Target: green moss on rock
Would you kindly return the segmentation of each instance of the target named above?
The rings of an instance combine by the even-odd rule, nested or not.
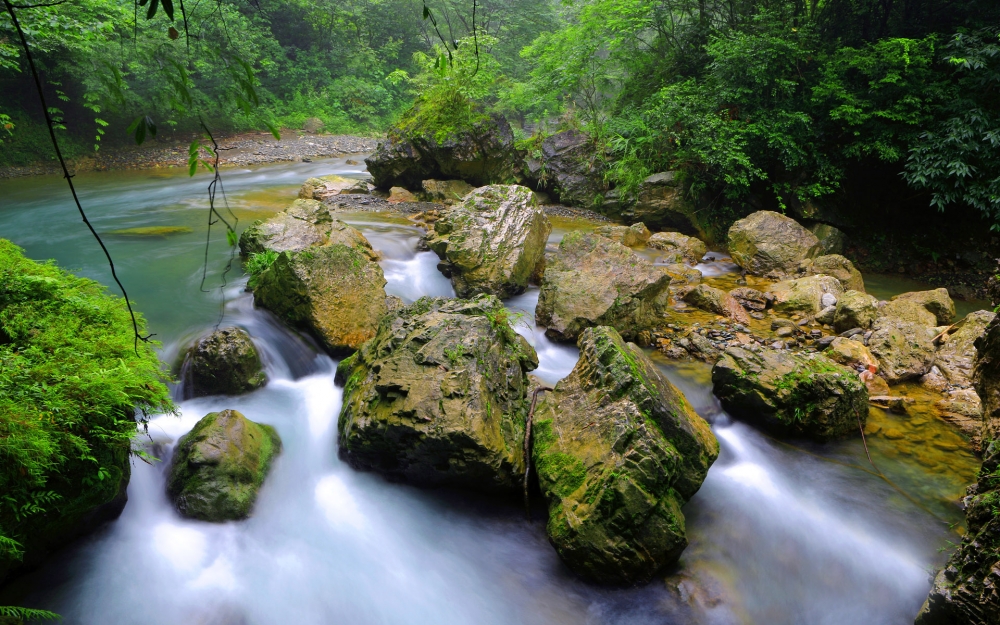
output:
[[[536,409],[533,456],[541,489],[549,503],[548,536],[560,555],[573,570],[587,578],[606,583],[632,583],[644,581],[662,567],[675,561],[687,544],[681,507],[697,491],[720,450],[714,435],[677,390],[637,346],[625,342],[612,327],[585,329],[578,342],[582,355],[572,373],[541,399]]]
[[[174,453],[167,485],[167,493],[182,516],[213,522],[242,519],[248,517],[273,460],[281,448],[280,438],[273,427],[248,420],[239,412],[231,410],[210,413],[200,420],[191,431],[180,439]]]

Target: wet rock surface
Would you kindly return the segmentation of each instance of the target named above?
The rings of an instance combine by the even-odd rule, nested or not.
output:
[[[547,328],[546,334],[555,340],[574,341],[585,328],[600,325],[612,326],[627,338],[634,338],[640,332],[654,329],[662,324],[662,314],[668,303],[670,278],[664,271],[638,256],[625,246],[596,234],[573,231],[564,237],[552,258],[547,261],[536,311],[537,322]]]
[[[519,491],[524,470],[523,443],[528,406],[528,372],[538,366],[537,356],[529,344],[510,327],[506,309],[496,297],[483,296],[474,300],[422,299],[384,318],[375,337],[338,367],[338,378],[345,382],[343,405],[338,423],[340,453],[351,465],[424,486],[450,485],[489,490]]]
[[[428,237],[427,245],[448,264],[447,269],[459,298],[486,293],[506,298],[524,291],[532,275],[541,273],[546,242],[552,227],[543,210],[536,204],[530,188],[514,185],[491,185],[474,190],[458,205],[449,210],[435,222],[433,234]]]
[[[626,584],[646,581],[658,570],[676,560],[687,544],[682,506],[698,490],[720,448],[708,425],[692,409],[684,397],[634,344],[626,343],[613,328],[598,327],[585,330],[579,339],[580,359],[571,374],[540,400],[534,418],[534,459],[541,489],[549,504],[548,536],[562,558],[577,574],[602,583]]]
[[[248,334],[242,329],[231,327],[218,329],[200,339],[188,350],[182,368],[185,397],[197,397],[211,395],[237,395],[257,389],[266,383],[266,378],[259,355]]]
[[[868,392],[856,372],[819,354],[795,353],[764,348],[754,350],[735,347],[727,349],[712,371],[713,390],[727,411],[738,417],[758,424],[766,429],[783,435],[800,436],[824,440],[860,434],[859,425],[864,426],[868,413]]]
[[[577,130],[567,130],[546,137],[543,141],[539,153],[526,159],[524,168],[527,176],[536,182],[537,187],[552,193],[561,203],[574,206],[593,206],[595,197],[602,197],[606,189],[601,161],[596,158],[594,140],[586,134]]]
[[[281,449],[281,441],[273,427],[251,421],[235,410],[226,410],[208,414],[197,423],[192,430],[178,441],[171,464],[167,487],[168,495],[181,516],[212,522],[243,519],[250,515],[254,502],[275,457]]]
[[[879,317],[874,323],[867,346],[878,359],[881,365],[878,373],[891,385],[922,376],[928,372],[934,361],[935,347],[932,341],[934,334],[933,330],[923,325],[894,316]]]
[[[736,221],[728,231],[728,247],[733,260],[749,274],[765,276],[795,275],[801,261],[817,256],[820,249],[818,238],[794,220],[778,213],[767,211],[758,211],[743,219]]]

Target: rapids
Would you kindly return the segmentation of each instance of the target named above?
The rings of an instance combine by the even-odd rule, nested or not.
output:
[[[133,465],[128,504],[119,519],[10,586],[0,600],[58,611],[66,624],[350,624],[636,624],[903,625],[911,623],[949,546],[959,538],[950,527],[963,519],[955,503],[975,474],[975,458],[954,449],[962,440],[938,419],[896,417],[873,409],[871,422],[902,431],[905,442],[869,437],[873,460],[888,479],[880,478],[868,464],[860,439],[825,445],[776,441],[724,415],[712,395],[707,365],[661,362],[664,370],[714,428],[723,450],[702,488],[685,508],[691,543],[678,566],[642,588],[599,588],[579,582],[563,567],[545,538],[543,503],[536,499],[530,522],[517,501],[491,501],[473,494],[420,490],[352,470],[336,457],[336,422],[342,391],[334,382],[335,362],[252,304],[237,258],[223,281],[230,255],[219,227],[210,250],[205,291],[201,290],[206,218],[205,175],[190,179],[176,171],[80,174],[81,198],[99,231],[146,226],[188,226],[194,231],[162,237],[106,237],[125,285],[161,342],[164,361],[174,363],[184,345],[220,320],[246,328],[261,349],[271,382],[264,389],[239,398],[212,397],[179,402],[181,414],[154,417],[142,444],[166,461],[174,442],[208,411],[231,407],[278,429],[285,447],[262,490],[253,517],[244,522],[215,525],[180,519],[164,494],[165,462]],[[55,258],[62,266],[106,283],[111,281],[98,247],[78,220],[61,180],[54,177],[0,182],[0,235],[24,247],[31,258]],[[410,302],[423,295],[454,295],[432,252],[418,251],[420,231],[401,218],[372,213],[344,215],[382,252],[388,292]],[[363,170],[338,159],[224,172],[230,214],[243,227],[286,206],[305,177],[330,173],[363,177]],[[541,364],[535,375],[553,384],[573,369],[576,348],[551,343],[533,323],[537,287],[507,302],[518,315],[517,329],[536,347]],[[723,261],[698,266],[709,277],[733,270]],[[562,220],[549,241],[556,244],[566,227]]]

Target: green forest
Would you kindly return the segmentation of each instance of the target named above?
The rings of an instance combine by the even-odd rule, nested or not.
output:
[[[200,131],[199,118],[217,132],[270,128],[295,130],[317,117],[327,133],[381,134],[421,97],[432,99],[435,87],[454,92],[511,119],[523,139],[570,127],[584,129],[598,145],[608,183],[629,193],[652,172],[678,169],[691,181],[691,191],[735,216],[752,207],[786,208],[832,197],[853,183],[869,184],[873,171],[938,209],[976,210],[993,222],[1000,218],[1000,98],[996,97],[1000,76],[1000,7],[988,0],[855,0],[748,2],[598,0],[585,2],[457,1],[424,4],[413,0],[198,3],[181,10],[90,0],[24,10],[22,19],[69,153],[79,155],[130,139],[129,126],[146,116],[159,132]],[[4,128],[2,164],[16,164],[47,158],[36,96],[7,14],[0,18],[0,109]]]

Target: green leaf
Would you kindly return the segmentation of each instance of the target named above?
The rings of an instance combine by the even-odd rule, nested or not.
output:
[[[174,19],[174,9],[172,0],[161,0],[164,12],[171,21],[175,20]]]
[[[272,123],[268,121],[264,121],[265,126],[266,126],[276,140],[280,140],[280,133],[278,128]]]
[[[159,4],[159,0],[150,0],[149,7],[146,14],[146,20],[152,19],[155,15]]]
[[[227,229],[227,241],[230,247],[235,247],[238,243],[238,238],[236,232],[232,229]]]

